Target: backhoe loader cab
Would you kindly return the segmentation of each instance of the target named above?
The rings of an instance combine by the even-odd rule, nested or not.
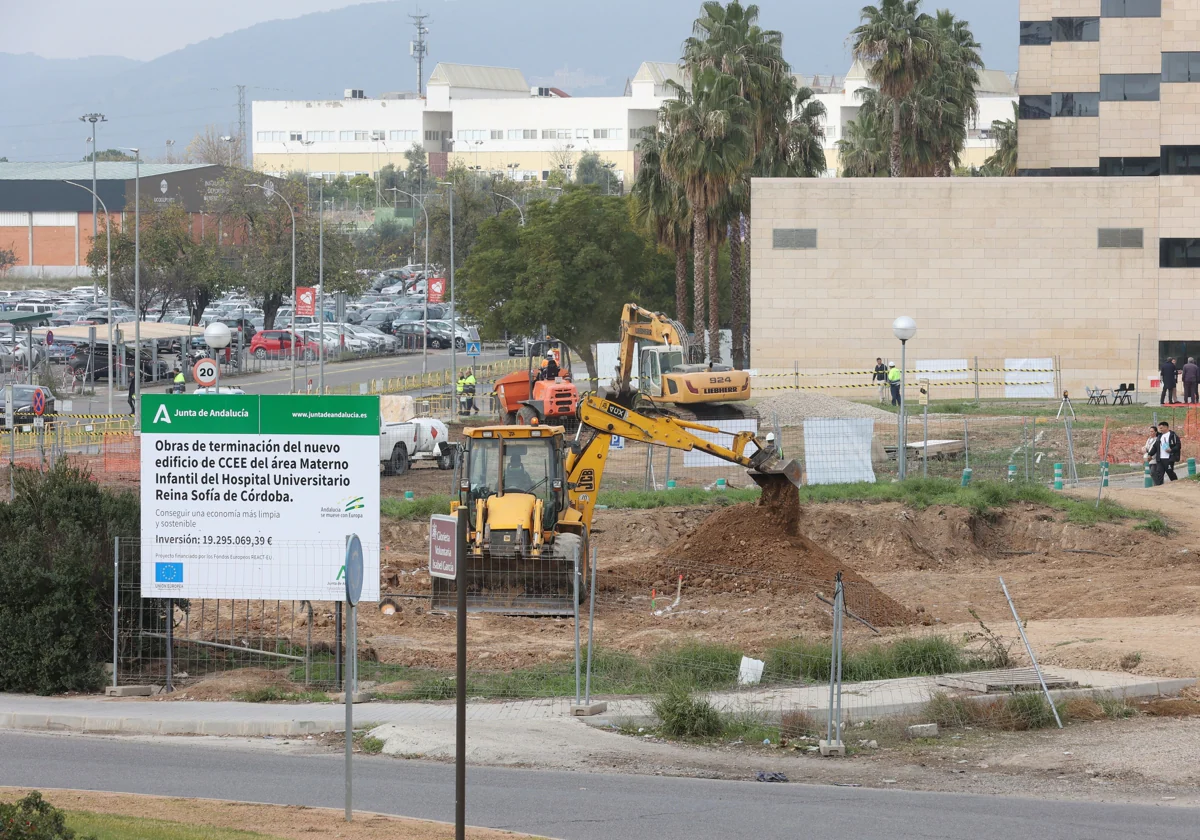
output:
[[[529,615],[571,614],[572,609],[574,562],[576,551],[586,566],[585,529],[581,514],[571,506],[564,466],[568,452],[564,429],[556,426],[524,425],[469,428],[464,432],[468,439],[459,476],[459,493],[452,509],[467,508],[469,521],[466,567],[469,609],[476,611]],[[434,579],[434,606],[454,609],[453,583]]]

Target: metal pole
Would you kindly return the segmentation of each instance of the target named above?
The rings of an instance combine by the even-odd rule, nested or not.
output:
[[[924,478],[928,478],[928,442],[929,438],[928,423],[928,394],[926,394],[926,403],[923,408],[923,424],[924,446],[922,474]]]
[[[342,605],[340,601],[335,603],[335,685],[340,687],[342,683]]]
[[[97,168],[96,127],[97,120],[94,115],[91,117],[92,135],[92,197],[93,245],[98,232],[97,217]],[[94,271],[93,274],[93,304],[97,303],[98,290]]]
[[[118,684],[118,656],[119,630],[118,626],[119,604],[119,561],[120,537],[114,537],[114,546],[113,564],[114,570],[112,627],[113,633],[112,656],[112,684],[115,688]]]
[[[980,403],[980,389],[978,356],[974,357],[974,374],[975,396],[975,403],[977,407]]]
[[[140,363],[140,327],[141,315],[140,282],[140,150],[135,150],[136,161],[135,178],[135,334],[134,373],[135,380],[134,421],[135,430],[140,428],[141,368]]]
[[[1137,353],[1137,359],[1135,371],[1134,394],[1134,403],[1137,404],[1139,402],[1138,391],[1140,387],[1140,362],[1141,340],[1141,333],[1138,334]]]
[[[970,468],[969,457],[969,439],[968,420],[964,417],[963,421],[964,427],[964,446],[965,466],[968,470]]]
[[[322,179],[319,190],[320,207],[319,212],[319,310],[318,315],[319,385],[318,393],[323,395],[325,390],[324,375],[325,349],[324,313],[323,252],[323,188],[324,180]],[[295,301],[293,297],[293,312],[295,307]]]
[[[352,763],[353,741],[353,690],[348,678],[344,690],[345,711],[345,822],[352,822]],[[349,646],[354,644],[354,633],[353,618],[355,610],[354,605],[348,605],[347,641],[348,645],[347,659],[349,660]]]
[[[900,396],[900,408],[899,412],[900,424],[898,440],[899,462],[899,478],[902,480],[906,478],[906,403],[905,395],[906,383],[906,341],[902,341],[901,389]]]
[[[588,645],[586,667],[585,693],[584,704],[589,706],[593,655],[594,649],[594,628],[597,560],[597,550],[594,546],[592,550],[590,578],[589,584],[590,590],[589,622]]]
[[[835,729],[837,737],[837,744],[841,744],[842,669],[843,665],[843,632],[845,605],[844,584],[839,571],[837,585],[837,592],[835,600],[835,639],[837,688],[836,695]]]
[[[450,245],[449,249],[450,259],[449,277],[450,283],[450,315],[451,349],[451,375],[457,378],[457,350],[456,317],[455,276],[454,251],[454,187],[453,182],[442,182],[448,187],[449,201],[449,225]]]
[[[467,509],[463,506],[458,512],[456,539],[458,559],[456,573],[456,733],[455,804],[455,840],[465,840],[465,776],[466,754],[466,707],[467,685],[466,650],[467,609],[466,586],[466,547],[468,528]]]
[[[575,548],[573,558],[573,597],[574,631],[575,635],[574,642],[575,692],[575,704],[580,705],[581,689],[581,662],[579,608],[579,590],[580,560],[578,547]]]
[[[168,598],[167,603],[166,651],[166,676],[165,691],[170,694],[173,690],[172,682],[173,662],[173,612],[174,608],[173,603],[173,599]]]
[[[1047,686],[1041,669],[1017,612],[1013,601],[1001,576],[1000,579],[1001,586],[1012,613],[1016,625],[1036,673],[1047,701],[1052,709],[1058,728],[1062,729],[1063,725]]]

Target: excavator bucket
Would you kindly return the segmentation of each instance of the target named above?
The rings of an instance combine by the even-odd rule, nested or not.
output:
[[[797,488],[801,486],[802,469],[799,463],[795,460],[791,460],[785,463],[778,463],[749,471],[750,478],[766,491],[769,487],[775,489],[784,482],[789,482]]]

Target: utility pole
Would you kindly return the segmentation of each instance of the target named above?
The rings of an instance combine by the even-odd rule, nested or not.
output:
[[[245,156],[248,148],[246,130],[246,84],[236,85],[238,92],[238,106],[239,124],[238,133],[242,158],[241,162],[244,167],[247,163]]]
[[[423,66],[425,57],[428,53],[428,45],[424,37],[430,32],[424,23],[430,15],[421,13],[418,4],[417,13],[409,16],[413,22],[416,32],[416,39],[410,42],[410,54],[417,64],[418,97],[423,96]]]

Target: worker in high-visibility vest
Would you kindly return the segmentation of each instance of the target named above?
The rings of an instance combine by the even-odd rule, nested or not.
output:
[[[891,395],[891,404],[895,406],[899,406],[901,402],[901,372],[896,366],[895,362],[889,362],[887,377],[887,381],[890,387]]]

